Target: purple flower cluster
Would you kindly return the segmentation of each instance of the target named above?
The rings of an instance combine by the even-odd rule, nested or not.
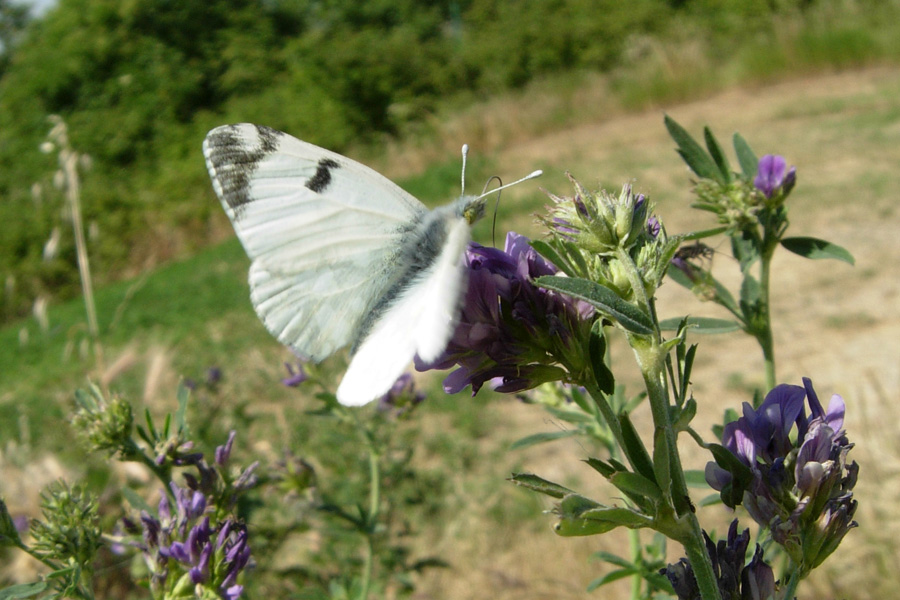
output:
[[[238,600],[244,587],[236,583],[237,577],[250,561],[250,549],[245,525],[229,518],[213,526],[207,513],[207,498],[203,493],[179,487],[173,482],[170,487],[175,499],[174,510],[168,497],[163,493],[157,509],[158,517],[142,510],[140,517],[142,540],[138,545],[152,574],[151,586],[156,589],[185,586],[189,583],[213,589],[227,600]],[[126,529],[137,529],[134,525],[127,523]]]
[[[402,416],[407,414],[422,402],[425,398],[425,394],[415,388],[414,380],[409,373],[404,373],[397,380],[386,394],[379,398],[377,404],[378,410],[385,412],[391,411],[397,416]]]
[[[717,580],[720,596],[724,599],[738,598],[742,600],[769,600],[774,599],[776,590],[774,573],[771,567],[764,561],[762,548],[758,545],[751,561],[745,567],[745,559],[750,539],[749,528],[738,534],[737,529],[738,521],[734,520],[730,525],[727,540],[720,540],[716,544],[703,532],[707,548]],[[694,600],[700,598],[700,592],[690,562],[683,557],[678,563],[670,564],[659,572],[668,578],[679,600]]]
[[[759,161],[757,174],[754,180],[754,186],[764,194],[768,200],[777,195],[787,196],[796,183],[796,168],[792,167],[786,171],[787,165],[785,158],[779,155],[764,155]]]
[[[558,270],[531,247],[528,239],[511,231],[507,236],[504,250],[471,244],[466,255],[469,282],[459,323],[444,354],[435,363],[426,365],[417,360],[417,370],[458,368],[444,379],[444,388],[447,393],[456,393],[471,384],[473,395],[487,382],[495,382],[497,391],[509,393],[522,391],[550,381],[567,381],[567,374],[581,368],[584,359],[582,349],[590,329],[593,308],[585,304],[535,286],[534,279],[544,275],[555,275]]]
[[[847,455],[852,447],[843,429],[845,406],[843,399],[835,393],[825,411],[809,379],[803,378],[804,387],[782,384],[771,390],[757,410],[744,403],[744,416],[724,427],[722,444],[751,472],[751,479],[744,487],[742,504],[754,520],[771,530],[773,539],[784,547],[792,558],[804,571],[816,567],[835,549],[849,530],[857,525],[852,519],[857,505],[852,493],[858,474],[858,465],[854,462],[848,464]],[[715,463],[708,463],[705,477],[713,488],[720,491],[736,482],[735,473]],[[805,409],[807,402],[811,413],[807,416]],[[796,425],[796,438],[790,435]]]
[[[138,524],[127,518],[122,521],[125,532],[140,537],[121,541],[136,547],[141,551],[150,573],[150,584],[154,597],[188,597],[193,592],[199,596],[208,597],[210,593],[228,600],[238,600],[244,588],[236,581],[251,559],[246,525],[231,517],[216,520],[212,515],[220,515],[233,509],[239,495],[257,483],[255,472],[258,462],[233,474],[227,472],[237,432],[231,430],[226,442],[215,449],[213,466],[208,464],[200,452],[185,464],[197,469],[197,473],[183,472],[186,488],[170,481],[168,493],[164,489],[154,515],[148,510],[141,511]],[[192,448],[192,442],[182,442],[177,449],[182,452]]]

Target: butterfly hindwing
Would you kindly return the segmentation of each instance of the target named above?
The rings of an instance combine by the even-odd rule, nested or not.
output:
[[[371,392],[379,389],[378,396],[387,391],[417,353],[424,362],[432,362],[442,353],[453,333],[466,280],[466,271],[461,259],[470,238],[470,226],[448,206],[429,213],[424,225],[404,248],[403,263],[407,266],[400,281],[385,295],[364,322],[361,339],[337,392],[338,399],[344,404],[355,405],[364,403],[371,399]]]
[[[375,304],[400,277],[395,263],[404,240],[428,212],[423,205],[396,185],[374,171],[354,161],[266,127],[246,124],[219,127],[209,133],[203,145],[206,161],[216,191],[252,263],[250,273],[251,299],[258,314],[272,334],[307,358],[317,361],[356,341],[363,323]]]

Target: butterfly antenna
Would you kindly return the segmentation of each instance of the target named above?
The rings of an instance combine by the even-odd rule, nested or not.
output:
[[[463,144],[462,149],[462,170],[461,181],[461,196],[465,196],[465,174],[467,158],[469,148],[468,144]]]
[[[485,185],[482,194],[477,197],[477,199],[483,198],[488,195],[497,192],[497,202],[496,200],[492,226],[492,242],[496,247],[496,242],[494,237],[496,228],[497,211],[499,204],[500,196],[500,192],[505,189],[528,180],[533,179],[542,175],[542,170],[537,170],[518,180],[503,186],[501,179],[497,176],[492,176]],[[487,188],[494,179],[501,183],[499,187],[488,191]]]
[[[491,193],[487,191],[488,186],[496,179],[500,185],[500,187],[491,191],[497,191],[497,196],[493,213],[492,226],[492,246],[496,247],[496,241],[495,237],[496,229],[496,225],[499,203],[501,194],[499,190],[503,188],[502,179],[498,176],[491,176],[486,183],[482,192],[482,196]]]
[[[542,170],[537,170],[520,179],[508,184],[502,185],[499,187],[483,193],[475,199],[479,199],[484,197],[492,193],[498,192],[528,180],[536,178],[543,174]]]

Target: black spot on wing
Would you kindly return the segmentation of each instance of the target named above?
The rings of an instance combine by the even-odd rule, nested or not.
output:
[[[233,210],[235,220],[240,219],[244,206],[253,200],[249,193],[249,187],[252,176],[258,167],[261,160],[278,149],[281,132],[265,126],[255,125],[256,140],[241,135],[241,126],[232,125],[220,127],[210,132],[206,139],[207,158],[212,176],[218,183],[221,190],[221,199]]]
[[[323,158],[318,162],[316,173],[310,178],[306,182],[304,186],[316,193],[322,193],[328,187],[331,182],[331,171],[341,166],[337,162],[329,158]]]

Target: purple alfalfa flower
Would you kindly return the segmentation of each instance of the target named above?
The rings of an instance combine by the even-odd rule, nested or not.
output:
[[[282,384],[288,387],[296,387],[308,380],[309,377],[304,367],[304,363],[302,361],[298,361],[296,369],[289,363],[283,363],[288,373],[288,377],[281,380]]]
[[[226,444],[216,447],[214,454],[215,464],[221,467],[226,465],[230,458],[234,440],[237,432],[233,429],[229,434]]]
[[[234,482],[232,486],[235,491],[244,491],[255,487],[259,480],[258,476],[254,473],[259,466],[259,461],[254,461],[242,471]]]
[[[251,553],[246,525],[231,521],[228,526],[227,534],[218,536],[216,544],[217,548],[216,555],[222,558],[217,572],[225,574],[219,586],[223,591],[234,585],[238,576],[249,564]]]
[[[661,224],[659,220],[655,215],[651,215],[647,221],[647,231],[650,236],[655,239],[658,237],[661,230]]]
[[[833,395],[827,410],[823,408],[809,379],[803,378],[803,386],[779,385],[770,392],[761,406],[755,410],[745,403],[743,417],[725,426],[722,444],[749,469],[749,480],[743,482],[741,503],[759,524],[772,530],[772,539],[784,547],[800,569],[805,572],[821,563],[837,546],[846,533],[857,524],[852,519],[857,505],[851,494],[858,475],[858,464],[846,461],[851,446],[843,429],[845,405],[841,396]],[[706,472],[708,484],[723,492],[723,501],[728,486],[737,484],[742,476],[715,463],[708,463]],[[810,412],[807,416],[805,408],[808,404]]]
[[[472,244],[466,254],[468,283],[459,322],[445,352],[434,363],[426,365],[417,359],[417,370],[457,368],[443,381],[446,393],[455,393],[470,385],[474,395],[487,382],[497,383],[497,390],[503,392],[523,391],[549,381],[566,380],[568,370],[581,359],[584,337],[589,333],[593,312],[587,305],[537,287],[533,282],[537,277],[556,274],[558,270],[532,248],[527,238],[509,232],[504,250]]]
[[[761,547],[757,545],[753,559],[745,565],[746,555],[750,540],[749,528],[738,534],[738,522],[735,518],[731,523],[726,539],[715,542],[703,531],[707,552],[711,560],[721,598],[726,599],[759,600],[772,600],[775,593],[773,571],[764,561]],[[660,573],[668,578],[679,600],[697,600],[701,596],[689,559],[681,558],[678,562],[661,569]],[[771,592],[770,596],[761,594]]]
[[[416,389],[414,381],[410,373],[404,373],[397,379],[387,393],[378,399],[377,404],[378,410],[384,412],[393,411],[396,416],[405,415],[425,400],[425,394],[419,390]]]
[[[764,559],[764,552],[761,546],[757,545],[753,557],[741,573],[741,600],[772,600],[776,598],[776,582],[773,569]]]
[[[223,374],[221,368],[216,366],[212,366],[207,369],[206,378],[205,382],[207,387],[213,389],[221,382]]]
[[[200,491],[182,488],[174,482],[170,482],[170,488],[176,501],[176,508],[179,520],[183,523],[195,519],[203,514],[207,505],[207,500],[204,494]]]
[[[222,591],[223,598],[226,600],[238,600],[243,592],[243,586],[235,584]]]
[[[787,166],[785,158],[779,155],[765,155],[759,159],[757,175],[754,179],[754,186],[768,198],[772,198],[777,192],[786,197],[796,183],[796,170],[793,166],[785,173]]]

